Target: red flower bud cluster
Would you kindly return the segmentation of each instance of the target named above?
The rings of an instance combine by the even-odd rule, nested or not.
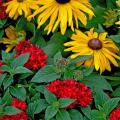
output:
[[[4,74],[3,73],[1,69],[1,66],[4,64],[1,60],[0,62],[0,74]]]
[[[5,19],[7,16],[6,12],[6,8],[3,4],[3,0],[0,0],[0,19]]]
[[[37,70],[45,66],[47,62],[48,58],[42,49],[32,44],[31,41],[21,41],[20,43],[16,45],[16,50],[18,53],[14,56],[17,57],[23,54],[30,53],[30,55],[29,60],[25,63],[25,67],[29,69]]]
[[[24,112],[20,112],[20,113],[13,115],[5,115],[0,118],[0,120],[28,120],[28,117],[26,113]],[[27,107],[26,103],[22,101],[17,99],[18,98],[13,98],[13,100],[11,106],[13,106],[21,110],[25,111]]]
[[[120,108],[118,108],[114,110],[110,113],[109,120],[120,120]]]
[[[67,79],[69,80],[59,81],[61,80],[56,80],[49,84],[47,87],[48,90],[53,93],[58,97],[56,98],[66,98],[75,99],[75,102],[74,102],[68,106],[66,107],[68,108],[72,108],[76,105],[79,105],[83,107],[87,107],[92,101],[92,93],[90,89],[83,83],[81,83],[71,79]]]

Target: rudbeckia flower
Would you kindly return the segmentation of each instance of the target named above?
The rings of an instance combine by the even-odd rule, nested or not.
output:
[[[120,25],[120,21],[118,21],[114,24],[119,25]],[[120,28],[120,27],[119,26],[119,28]]]
[[[19,17],[17,16],[24,15],[26,17],[31,14],[33,13],[31,11],[32,9],[35,10],[39,8],[38,5],[38,0],[12,0],[8,2],[5,4],[7,6],[6,13],[8,13],[9,17],[12,18],[16,19]]]
[[[66,46],[70,48],[66,48],[65,51],[71,51],[74,53],[71,56],[72,59],[74,59],[80,56],[84,56],[88,55],[93,57],[87,60],[78,62],[77,65],[79,66],[83,64],[88,67],[95,66],[95,70],[96,68],[97,72],[100,68],[100,73],[104,72],[106,70],[111,71],[111,67],[110,65],[111,63],[117,67],[118,67],[118,64],[115,58],[120,60],[120,57],[115,54],[118,53],[119,49],[117,47],[111,39],[107,38],[107,33],[105,32],[98,34],[99,33],[92,31],[95,29],[93,28],[91,29],[85,33],[82,32],[78,30],[76,30],[76,34],[73,34],[71,38],[73,41],[68,42],[64,44]]]
[[[14,27],[13,26],[9,26],[9,27],[5,29],[5,32],[7,37],[6,38],[2,38],[0,39],[0,43],[6,44],[7,50],[6,48],[6,52],[10,52],[20,41],[25,40],[26,34],[24,31],[16,31]]]
[[[90,19],[95,15],[93,14],[91,3],[90,5],[89,0],[40,0],[40,8],[35,11],[32,15],[28,17],[28,20],[30,20],[39,13],[37,21],[38,25],[38,29],[39,28],[49,19],[50,20],[48,24],[44,29],[48,31],[48,35],[51,31],[54,32],[59,24],[60,24],[61,33],[64,34],[65,34],[67,27],[67,25],[71,27],[72,31],[74,31],[74,20],[76,24],[76,28],[78,28],[78,21],[82,21],[80,22],[84,25],[88,24],[87,23],[87,19],[86,15],[87,13]]]

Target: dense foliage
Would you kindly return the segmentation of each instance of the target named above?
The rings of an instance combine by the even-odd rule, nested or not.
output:
[[[0,120],[120,120],[120,50],[120,31],[119,27],[120,23],[120,0],[4,0],[0,0]]]

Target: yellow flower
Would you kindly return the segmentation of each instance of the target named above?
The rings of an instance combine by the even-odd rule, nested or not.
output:
[[[25,15],[26,18],[27,16],[32,14],[31,11],[32,9],[35,10],[39,8],[38,4],[38,0],[11,0],[11,1],[5,4],[7,6],[6,13],[8,13],[9,17],[11,18],[15,17],[13,18],[16,19],[19,17],[17,16],[24,15]]]
[[[28,17],[28,20],[30,20],[35,16],[38,14],[39,14],[37,21],[38,25],[38,28],[40,28],[49,18],[50,20],[48,24],[45,28],[48,32],[47,34],[49,34],[51,31],[54,32],[59,24],[60,24],[61,33],[64,34],[65,34],[67,27],[67,25],[71,27],[72,31],[74,31],[74,20],[76,24],[76,28],[78,28],[78,21],[82,21],[80,22],[85,25],[87,24],[87,19],[86,14],[88,14],[90,19],[94,16],[94,12],[93,14],[91,3],[90,5],[89,0],[40,0],[40,8],[35,11],[32,15]]]
[[[95,66],[95,69],[98,71],[100,68],[100,73],[104,72],[106,70],[111,71],[111,67],[110,65],[111,63],[117,67],[118,67],[118,64],[115,58],[120,60],[120,57],[115,54],[118,53],[119,50],[112,40],[108,38],[106,38],[107,34],[108,33],[104,32],[99,34],[98,33],[93,31],[95,29],[93,28],[91,29],[85,33],[82,32],[78,30],[76,30],[76,34],[73,34],[71,38],[73,41],[68,42],[64,44],[65,46],[70,47],[64,50],[67,51],[72,51],[73,53],[73,55],[71,55],[71,58],[74,59],[79,56],[84,56],[89,55],[93,57],[87,60],[78,62],[77,65],[79,66],[83,64],[88,67]]]
[[[4,38],[0,39],[0,43],[6,44],[6,49],[7,47],[6,52],[10,52],[16,45],[17,44],[19,44],[17,43],[23,40],[25,40],[26,34],[24,31],[16,31],[14,27],[12,26],[11,26],[7,28],[6,27],[5,31],[7,38]]]
[[[120,21],[118,21],[114,24],[119,25],[120,25]]]

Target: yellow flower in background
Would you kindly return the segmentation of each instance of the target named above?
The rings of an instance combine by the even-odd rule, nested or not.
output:
[[[120,21],[119,21],[114,24],[119,25],[120,25]]]
[[[9,1],[9,2],[5,4],[7,6],[6,13],[8,13],[9,17],[12,18],[16,19],[19,17],[17,16],[24,15],[26,18],[29,14],[30,15],[33,13],[31,11],[32,9],[35,10],[39,8],[38,3],[39,3],[38,0],[13,0]]]
[[[65,51],[71,51],[74,53],[71,56],[72,59],[74,59],[80,56],[84,56],[89,55],[93,57],[87,60],[78,62],[77,65],[79,66],[83,64],[88,67],[95,66],[95,69],[98,71],[100,68],[100,73],[104,72],[106,70],[111,71],[111,67],[110,65],[111,63],[117,67],[118,67],[118,64],[115,58],[120,60],[120,57],[115,54],[118,53],[119,50],[112,40],[108,38],[106,38],[107,34],[108,33],[104,32],[99,34],[98,33],[93,31],[95,29],[93,28],[88,31],[84,33],[78,30],[76,30],[76,34],[73,34],[71,38],[73,40],[64,44],[64,45],[68,47],[68,48],[65,49]]]
[[[73,32],[74,30],[74,20],[76,24],[76,28],[78,28],[78,21],[81,21],[82,24],[86,26],[87,22],[87,18],[86,14],[88,14],[90,20],[94,15],[94,12],[93,14],[91,3],[90,5],[89,0],[40,0],[40,8],[36,10],[33,14],[28,17],[28,20],[30,20],[39,13],[37,21],[38,25],[38,29],[39,28],[49,19],[50,20],[48,24],[45,28],[48,32],[47,34],[49,34],[51,31],[54,32],[59,24],[60,24],[60,29],[62,34],[65,34],[67,27],[68,26],[70,26]]]
[[[6,49],[7,47],[6,52],[10,52],[16,45],[16,43],[17,45],[20,41],[25,40],[26,36],[26,33],[23,31],[16,31],[14,27],[12,26],[11,26],[7,28],[6,27],[5,31],[7,38],[2,38],[0,39],[0,43],[6,44]]]

